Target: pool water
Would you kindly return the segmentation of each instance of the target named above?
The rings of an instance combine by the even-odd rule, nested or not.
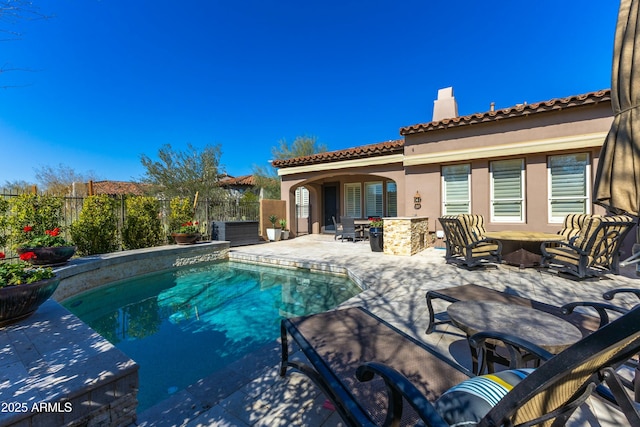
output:
[[[140,365],[139,376],[140,383],[138,411],[142,411],[167,398],[172,394],[221,369],[230,363],[279,337],[279,323],[282,318],[321,312],[333,308],[362,290],[347,277],[224,261],[197,267],[186,267],[122,281],[81,294],[65,301],[63,305]]]

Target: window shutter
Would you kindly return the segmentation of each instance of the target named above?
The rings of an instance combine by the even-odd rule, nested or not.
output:
[[[492,219],[499,221],[524,221],[523,212],[523,163],[522,159],[513,159],[504,161],[496,161],[491,163],[492,191]]]
[[[470,192],[469,185],[470,165],[461,165],[447,166],[443,167],[444,197],[444,202],[443,213],[449,215],[463,213],[470,213]]]
[[[587,190],[588,172],[588,153],[578,153],[578,154],[555,156],[549,157],[550,191],[550,212],[551,218],[558,220],[563,219],[566,215],[574,213],[587,213],[587,202],[588,194]]]
[[[382,217],[383,215],[382,183],[365,183],[365,201],[366,205],[365,216],[370,217]]]
[[[345,184],[345,215],[348,217],[357,218],[361,218],[361,187],[359,183],[353,184]]]
[[[386,216],[393,217],[397,216],[397,186],[395,182],[386,182],[387,202],[387,211]]]

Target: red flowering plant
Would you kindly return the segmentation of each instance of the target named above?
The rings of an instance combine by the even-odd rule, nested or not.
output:
[[[28,284],[54,277],[55,274],[52,269],[48,267],[46,268],[41,267],[37,268],[32,267],[29,263],[25,262],[26,259],[33,256],[33,252],[28,252],[20,255],[21,261],[12,263],[8,262],[0,262],[0,288],[11,286],[15,286],[24,284]],[[5,252],[0,252],[0,260],[4,260],[5,256]]]
[[[198,224],[199,224],[196,220],[195,222],[191,221],[187,221],[187,222],[181,224],[178,228],[176,232],[176,233],[193,234],[197,233],[198,231]]]
[[[170,200],[169,229],[171,233],[195,234],[199,232],[198,222],[194,220],[195,214],[194,209],[195,207],[189,198],[176,197]]]
[[[61,234],[61,230],[58,226],[50,230],[45,229],[43,234],[38,233],[35,231],[33,226],[28,225],[23,227],[20,242],[17,247],[25,248],[46,247],[53,247],[68,246],[67,242]]]

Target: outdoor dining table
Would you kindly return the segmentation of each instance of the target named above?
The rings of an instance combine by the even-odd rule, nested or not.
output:
[[[561,318],[543,311],[523,306],[490,301],[459,301],[448,306],[447,313],[453,324],[463,331],[469,337],[479,332],[492,331],[513,335],[526,340],[554,354],[559,353],[582,338],[582,333],[576,326]],[[487,366],[489,373],[493,371],[493,360],[502,364],[510,362],[495,352],[495,343],[488,342]],[[476,349],[470,345],[473,371],[478,373],[478,355]]]
[[[547,241],[561,241],[565,239],[564,235],[550,233],[523,231],[500,231],[496,232],[487,232],[483,235],[487,238],[499,240],[502,244],[502,259],[507,263],[511,265],[515,265],[521,268],[532,267],[540,263],[542,254],[540,247],[541,243]]]
[[[367,219],[356,219],[355,218],[354,223],[356,227],[356,230],[361,232],[363,237],[368,237],[368,230],[370,227],[370,221]]]

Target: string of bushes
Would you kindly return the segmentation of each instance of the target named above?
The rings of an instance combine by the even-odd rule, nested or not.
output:
[[[58,228],[69,243],[76,246],[76,253],[81,256],[113,252],[121,249],[135,249],[156,246],[172,242],[169,235],[186,223],[198,223],[204,235],[210,219],[200,215],[219,215],[224,209],[211,201],[203,201],[207,208],[206,214],[187,198],[176,197],[166,202],[150,196],[127,196],[121,199],[103,195],[90,196],[80,199],[49,195],[23,194],[18,196],[0,197],[0,252],[13,250],[17,247],[25,225],[42,232]],[[250,198],[238,202],[251,206],[250,212],[259,204]],[[67,205],[81,202],[79,213]]]

